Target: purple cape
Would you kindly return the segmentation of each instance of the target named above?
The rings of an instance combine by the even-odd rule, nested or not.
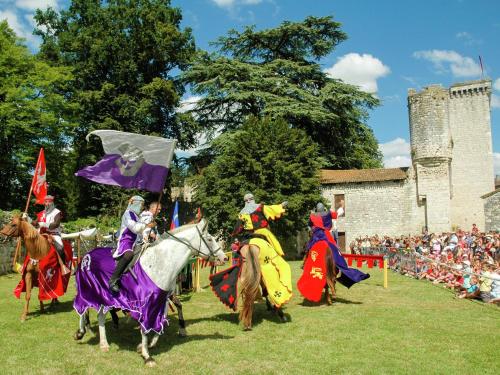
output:
[[[77,291],[73,306],[81,316],[89,307],[98,311],[102,305],[105,312],[115,308],[129,311],[132,317],[139,322],[144,332],[154,331],[159,334],[163,333],[164,323],[168,323],[166,316],[166,305],[169,292],[163,290],[156,286],[142,268],[138,261],[133,268],[137,281],[130,272],[125,274],[121,278],[121,291],[117,294],[111,293],[108,286],[109,280],[115,267],[115,262],[112,256],[113,248],[96,248],[84,256],[75,274]]]
[[[369,278],[371,276],[353,268],[349,268],[346,261],[342,256],[338,248],[334,243],[330,242],[323,229],[319,228],[314,228],[312,237],[308,242],[306,247],[308,251],[317,241],[326,241],[330,248],[336,264],[336,268],[341,271],[341,276],[337,279],[340,283],[349,288],[356,283]]]

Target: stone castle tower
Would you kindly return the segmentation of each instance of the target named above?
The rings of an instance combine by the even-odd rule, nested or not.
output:
[[[448,89],[435,85],[430,86],[417,93],[413,88],[408,91],[408,100],[412,165],[416,181],[417,201],[419,206],[423,206],[426,226],[433,232],[449,231],[456,226],[469,230],[473,222],[483,229],[485,222],[483,202],[481,196],[494,190],[494,179],[490,111],[491,80],[481,80],[457,84]]]

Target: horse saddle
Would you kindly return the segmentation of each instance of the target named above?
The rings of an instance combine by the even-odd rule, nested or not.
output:
[[[142,243],[136,243],[134,246],[133,252],[133,256],[131,260],[125,269],[123,273],[124,274],[128,272],[132,275],[135,280],[137,281],[137,277],[133,269],[135,265],[139,260],[144,251],[150,246],[150,242],[146,242]]]

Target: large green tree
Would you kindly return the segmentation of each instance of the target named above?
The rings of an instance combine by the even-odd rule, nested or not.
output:
[[[238,130],[226,132],[215,139],[210,149],[206,151],[211,153],[212,162],[197,179],[196,200],[201,204],[213,230],[219,230],[222,237],[228,239],[243,203],[243,195],[250,190],[255,196],[257,201],[269,204],[277,204],[287,200],[289,204],[286,216],[272,225],[277,234],[283,239],[291,238],[306,225],[307,214],[320,198],[319,183],[319,170],[321,163],[318,147],[303,130],[291,128],[286,121],[267,117],[262,119],[251,117]]]
[[[332,52],[339,43],[346,39],[346,34],[341,31],[341,25],[330,17],[310,17],[301,22],[284,22],[277,28],[259,31],[249,26],[242,32],[232,30],[214,44],[218,51],[211,54],[201,51],[196,61],[184,76],[185,81],[192,85],[192,92],[201,95],[202,99],[192,111],[200,123],[214,131],[237,129],[248,116],[265,116],[284,119],[295,128],[304,130],[317,143],[331,168],[369,168],[381,166],[381,156],[373,132],[366,124],[369,109],[379,104],[378,99],[354,86],[328,77],[319,64],[319,60]]]
[[[71,99],[81,105],[73,142],[74,163],[67,168],[73,171],[94,163],[103,155],[99,142],[87,143],[84,137],[91,131],[97,129],[111,129],[160,136],[177,139],[180,148],[194,146],[199,127],[189,114],[176,112],[184,90],[183,85],[176,79],[176,75],[187,67],[195,51],[194,41],[189,28],[180,30],[181,16],[180,9],[171,7],[169,0],[72,0],[68,9],[57,12],[52,9],[37,12],[35,18],[38,24],[37,34],[43,38],[39,54],[53,65],[71,67],[75,77]],[[103,209],[119,205],[126,192],[118,188],[102,186],[81,180],[74,180],[72,199],[74,208],[80,215],[96,214]]]
[[[0,25],[0,189],[2,196],[0,203],[0,209],[24,209],[25,204],[38,154],[40,148],[44,146],[47,163],[47,180],[49,184],[49,194],[60,195],[66,188],[61,173],[68,158],[68,148],[74,126],[73,118],[78,106],[68,101],[68,91],[72,78],[70,70],[64,67],[53,67],[35,57],[9,27],[5,20]]]

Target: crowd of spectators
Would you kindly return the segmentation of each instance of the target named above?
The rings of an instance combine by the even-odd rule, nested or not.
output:
[[[500,304],[500,233],[494,232],[480,232],[479,228],[474,224],[470,231],[457,230],[457,231],[438,234],[425,232],[421,235],[392,237],[388,236],[367,236],[355,240],[350,243],[350,252],[356,254],[383,253],[388,255],[390,267],[406,275],[420,279],[425,279],[435,284],[439,284],[454,291],[458,298],[477,299],[486,302]]]

